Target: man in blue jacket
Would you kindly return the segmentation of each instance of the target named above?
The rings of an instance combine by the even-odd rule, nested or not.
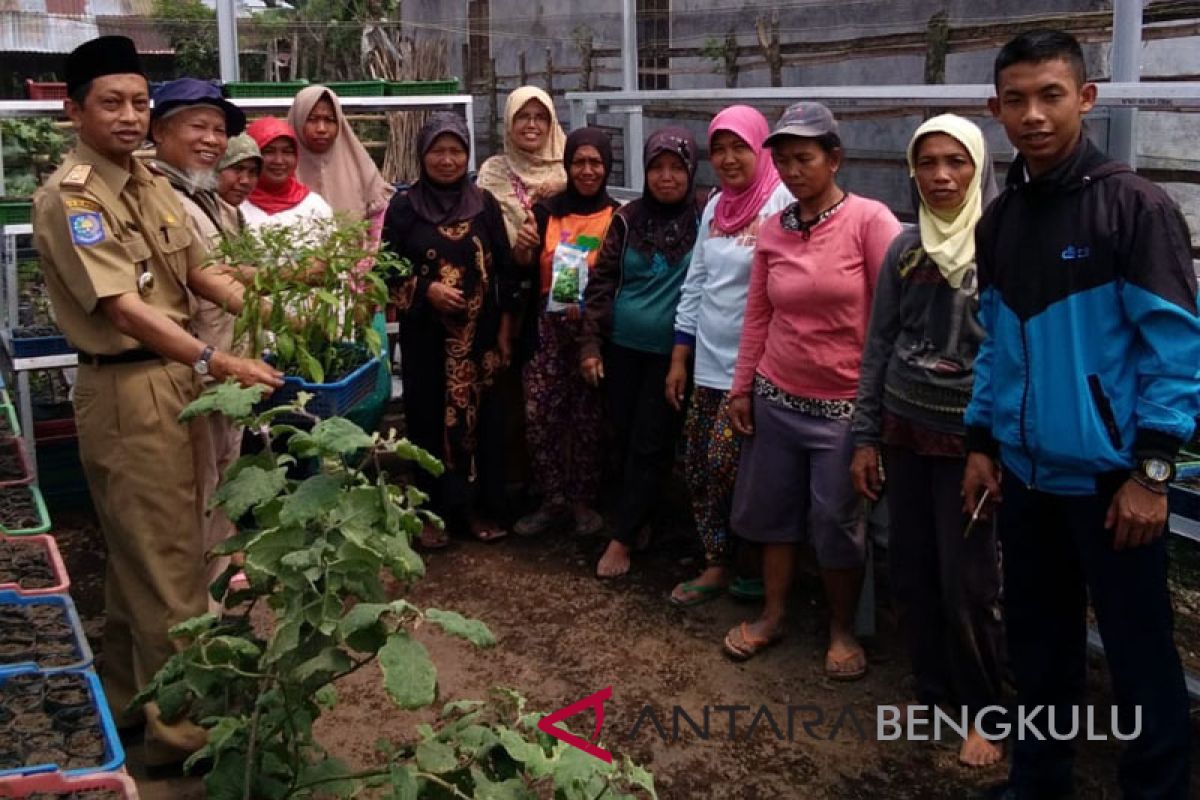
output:
[[[1028,735],[1014,744],[1009,782],[989,795],[1010,800],[1072,798],[1072,745],[1047,734],[1051,708],[1056,732],[1067,733],[1084,694],[1086,610],[1089,594],[1105,649],[1119,711],[1116,726],[1123,735],[1134,731],[1140,708],[1140,735],[1127,744],[1118,772],[1125,798],[1184,798],[1188,797],[1189,705],[1181,665],[1174,643],[1163,534],[1167,517],[1167,489],[1177,448],[1191,437],[1200,405],[1200,321],[1188,230],[1180,212],[1164,192],[1100,151],[1084,136],[1082,118],[1094,105],[1098,88],[1086,80],[1080,44],[1067,33],[1042,31],[1021,34],[1003,47],[994,64],[996,95],[988,105],[1019,152],[1002,194],[986,211],[976,230],[981,317],[988,334],[977,359],[974,394],[966,415],[969,454],[963,490],[967,513],[996,505],[1004,558],[1007,633],[1019,704],[1027,710],[1047,706],[1034,720],[1045,742]],[[1086,713],[1080,710],[1078,736],[1086,730]]]

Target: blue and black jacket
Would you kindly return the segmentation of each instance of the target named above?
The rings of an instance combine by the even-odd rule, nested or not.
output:
[[[973,396],[965,415],[968,450],[998,455],[1004,467],[1031,488],[1058,494],[1094,494],[1100,476],[1128,470],[1145,457],[1173,458],[1180,445],[1191,437],[1200,406],[1200,321],[1188,230],[1181,213],[1164,191],[1108,157],[1085,138],[1068,160],[1045,175],[1027,181],[1024,160],[1019,157],[1009,172],[1006,189],[985,212],[976,229],[981,321],[987,333],[976,360]]]

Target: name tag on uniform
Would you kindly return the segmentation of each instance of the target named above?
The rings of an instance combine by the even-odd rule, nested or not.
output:
[[[73,211],[68,214],[68,221],[71,232],[72,240],[75,244],[86,246],[97,244],[105,239],[105,231],[102,216],[99,211]]]

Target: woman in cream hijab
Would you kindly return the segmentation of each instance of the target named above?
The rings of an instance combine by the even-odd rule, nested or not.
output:
[[[324,198],[336,213],[369,221],[373,240],[378,240],[382,219],[394,190],[384,179],[368,153],[355,134],[342,110],[339,98],[332,90],[322,86],[310,86],[297,93],[288,115],[288,123],[297,134],[300,148],[296,178]]]
[[[538,244],[536,228],[531,209],[538,200],[556,195],[566,188],[566,175],[562,163],[566,137],[558,122],[552,100],[546,92],[533,86],[523,86],[513,91],[507,99],[505,111],[505,153],[492,156],[483,163],[478,176],[478,185],[492,194],[501,204],[511,245],[516,246],[522,230],[526,230],[527,247],[531,248]]]
[[[880,498],[886,474],[890,535],[889,549],[891,584],[910,653],[918,703],[966,706],[973,720],[982,708],[1000,702],[1003,631],[999,604],[1000,574],[993,526],[972,523],[963,514],[960,485],[966,459],[963,413],[973,390],[973,366],[984,332],[977,320],[979,302],[975,278],[974,227],[995,192],[991,162],[980,129],[968,120],[947,113],[928,120],[915,131],[907,151],[918,210],[918,229],[901,233],[891,245],[879,275],[863,358],[853,423],[856,451],[850,472],[857,492],[873,501]],[[1002,747],[972,727],[959,752],[960,763],[983,768],[1002,759]]]

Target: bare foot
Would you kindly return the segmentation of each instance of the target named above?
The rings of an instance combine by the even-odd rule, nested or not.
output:
[[[616,540],[611,540],[597,566],[596,573],[598,578],[610,578],[622,576],[630,570],[630,547]]]
[[[830,646],[826,655],[824,668],[826,676],[834,680],[849,681],[859,680],[867,673],[867,661],[865,652],[857,640],[850,634],[832,634]]]
[[[1003,748],[1000,742],[990,741],[984,737],[976,728],[971,728],[967,737],[960,748],[958,759],[961,764],[974,768],[981,768],[991,766],[1001,761],[1004,756]]]

